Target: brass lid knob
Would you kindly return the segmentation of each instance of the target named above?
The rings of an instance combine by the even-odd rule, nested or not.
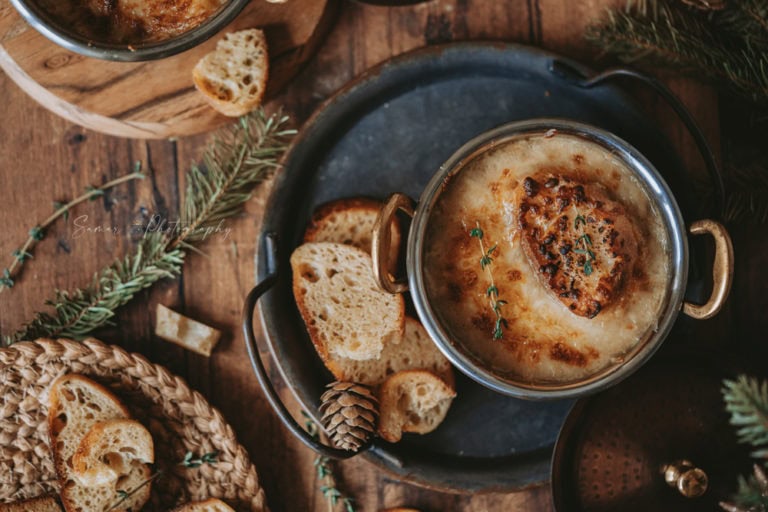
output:
[[[708,487],[708,478],[706,473],[691,462],[687,460],[679,460],[662,467],[662,471],[665,481],[669,486],[677,489],[681,495],[687,498],[696,498],[702,496],[706,491]]]

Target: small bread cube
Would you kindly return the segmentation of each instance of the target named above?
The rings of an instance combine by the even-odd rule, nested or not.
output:
[[[155,334],[161,338],[208,357],[218,342],[221,336],[221,332],[211,327],[184,316],[158,303],[156,314],[156,321]]]

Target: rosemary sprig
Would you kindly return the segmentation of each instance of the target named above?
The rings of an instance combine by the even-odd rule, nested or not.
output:
[[[184,459],[176,465],[188,468],[194,469],[206,464],[213,466],[218,462],[219,451],[214,451],[198,456],[189,450],[185,455]],[[141,489],[148,485],[165,474],[166,470],[158,470],[145,480],[135,487],[129,490],[118,489],[116,492],[118,500],[104,512],[109,512],[116,509],[129,498]]]
[[[355,504],[353,499],[347,496],[337,488],[337,483],[331,464],[331,460],[327,457],[318,454],[313,463],[318,480],[321,485],[320,489],[327,502],[329,512],[334,512],[338,503],[342,503],[344,512],[356,512]],[[305,418],[305,427],[310,436],[317,440],[319,439],[319,430],[316,424],[306,412],[302,410],[302,414]]]
[[[509,302],[499,298],[499,291],[495,283],[491,269],[491,265],[493,261],[492,255],[497,249],[497,244],[493,245],[486,251],[483,239],[484,233],[477,221],[476,227],[471,229],[469,233],[470,237],[478,239],[479,244],[482,255],[480,259],[481,269],[487,273],[490,283],[486,291],[486,295],[490,302],[490,306],[496,316],[494,324],[493,339],[498,340],[503,338],[503,329],[508,328],[508,322],[502,315],[501,308]]]
[[[46,302],[55,310],[51,313],[38,313],[34,319],[13,335],[3,338],[6,344],[38,337],[69,337],[80,339],[95,329],[109,323],[118,308],[133,298],[138,291],[148,288],[160,279],[174,277],[180,274],[187,249],[194,249],[193,244],[200,242],[222,221],[240,212],[244,202],[249,199],[256,185],[268,177],[279,165],[278,161],[287,146],[288,138],[296,132],[285,128],[288,118],[278,114],[268,117],[260,110],[242,119],[235,125],[216,136],[203,155],[204,168],[193,168],[188,177],[189,184],[182,209],[182,229],[172,237],[162,233],[150,233],[141,240],[135,253],[105,268],[96,274],[90,286],[71,292],[56,291],[55,298]]]
[[[44,239],[47,229],[60,217],[68,218],[69,212],[73,207],[87,200],[93,200],[104,195],[106,191],[120,184],[137,179],[142,179],[146,176],[141,172],[141,162],[136,162],[134,171],[129,174],[108,182],[98,187],[88,186],[85,193],[73,200],[66,203],[54,201],[54,213],[40,223],[34,226],[29,230],[27,239],[24,244],[12,253],[14,259],[9,266],[3,269],[0,278],[0,292],[13,287],[18,277],[21,268],[25,261],[32,258],[32,251],[36,243]]]

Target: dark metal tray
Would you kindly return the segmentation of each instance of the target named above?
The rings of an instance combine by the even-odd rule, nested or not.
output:
[[[289,256],[299,243],[312,212],[319,204],[338,198],[363,195],[383,199],[393,192],[403,192],[416,199],[439,166],[466,141],[484,131],[509,121],[539,117],[560,117],[574,119],[604,128],[629,141],[649,158],[661,172],[679,165],[663,136],[618,88],[606,85],[584,90],[567,83],[549,70],[555,55],[523,46],[497,43],[460,43],[422,49],[391,60],[364,74],[333,96],[309,119],[296,139],[277,178],[265,213],[262,236],[273,233],[277,239],[277,283],[259,302],[263,328],[274,363],[304,408],[316,415],[320,394],[333,377],[324,369],[307,336],[292,295]],[[572,402],[527,402],[496,394],[457,374],[457,397],[444,423],[433,433],[423,436],[407,436],[396,446],[379,441],[362,456],[397,478],[419,485],[458,492],[511,491],[547,482],[553,445]],[[269,273],[265,243],[260,244],[256,281],[262,281]],[[684,212],[687,188],[672,186]],[[589,71],[569,61],[578,70]]]

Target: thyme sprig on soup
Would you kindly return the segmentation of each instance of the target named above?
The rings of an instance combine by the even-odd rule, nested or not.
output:
[[[430,214],[424,253],[426,293],[438,317],[453,339],[493,371],[535,382],[567,382],[582,379],[622,360],[626,353],[653,333],[667,293],[670,264],[668,235],[646,191],[622,161],[595,143],[570,135],[549,133],[512,140],[479,154],[448,179]],[[492,256],[492,263],[478,266],[478,239],[483,257]],[[481,229],[482,236],[471,235],[474,229]],[[504,309],[492,307],[500,299]]]

